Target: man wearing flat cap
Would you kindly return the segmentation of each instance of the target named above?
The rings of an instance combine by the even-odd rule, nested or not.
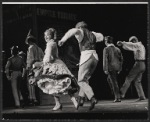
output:
[[[146,51],[144,46],[141,41],[140,42],[136,36],[132,36],[129,38],[129,42],[122,41],[124,42],[119,41],[117,42],[118,46],[122,46],[122,48],[126,50],[133,51],[134,55],[135,63],[133,66],[133,67],[130,71],[127,77],[126,78],[124,83],[120,90],[121,96],[123,98],[124,98],[127,91],[130,86],[131,82],[134,81],[134,83],[139,99],[137,100],[144,100],[146,99],[145,96],[142,86],[141,82],[142,76],[142,75],[144,72],[146,67],[145,66],[145,55]]]
[[[103,41],[103,35],[100,33],[93,32],[88,30],[87,25],[84,21],[81,21],[76,24],[75,28],[70,29],[59,42],[59,46],[62,46],[70,37],[75,36],[78,41],[81,54],[80,59],[78,75],[78,83],[80,87],[79,94],[78,106],[77,108],[78,110],[78,107],[83,105],[83,103],[85,96],[91,101],[91,105],[89,109],[90,110],[92,110],[94,107],[96,103],[96,100],[94,96],[94,93],[90,85],[89,84],[89,80],[96,68],[98,61],[98,56],[96,52],[96,43],[99,42]]]

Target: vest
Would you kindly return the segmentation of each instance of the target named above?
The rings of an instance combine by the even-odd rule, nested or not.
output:
[[[91,50],[95,50],[96,46],[95,48],[96,44],[96,38],[94,34],[88,30],[87,29],[83,29],[84,37],[82,41],[78,43],[80,44],[79,45],[80,51]]]

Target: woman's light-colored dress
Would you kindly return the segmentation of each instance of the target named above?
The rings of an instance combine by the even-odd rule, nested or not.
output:
[[[50,40],[47,44],[46,46],[45,53],[43,60],[43,62],[36,62],[34,65],[34,76],[37,77],[38,77],[37,84],[40,89],[45,93],[50,94],[66,94],[68,89],[71,87],[71,79],[70,77],[56,78],[52,78],[49,76],[57,76],[65,74],[66,75],[73,76],[72,74],[62,60],[59,59],[58,54],[58,50],[56,42],[53,41],[55,40]]]

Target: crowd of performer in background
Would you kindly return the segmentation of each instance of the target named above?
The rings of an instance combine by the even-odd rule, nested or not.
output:
[[[60,96],[64,94],[68,94],[74,106],[77,110],[84,105],[87,98],[90,102],[89,110],[93,110],[98,99],[96,99],[92,88],[89,84],[89,80],[96,68],[99,60],[96,50],[96,43],[100,43],[104,42],[106,46],[103,50],[103,58],[99,58],[103,60],[103,67],[104,73],[108,76],[107,80],[114,95],[114,102],[121,102],[121,99],[124,98],[127,91],[130,86],[131,82],[134,82],[135,87],[139,98],[139,100],[146,100],[145,95],[142,86],[141,82],[142,76],[145,70],[145,48],[141,41],[140,42],[136,36],[131,36],[128,41],[119,41],[115,45],[113,42],[113,37],[109,36],[103,36],[103,34],[88,30],[87,24],[83,21],[76,24],[75,28],[69,29],[62,38],[61,40],[57,41],[57,30],[53,28],[47,29],[44,33],[44,38],[46,42],[46,48],[44,53],[36,43],[36,38],[29,33],[27,37],[25,42],[28,46],[27,56],[23,51],[19,51],[19,47],[15,46],[11,47],[11,52],[12,56],[8,60],[5,67],[5,71],[7,79],[11,82],[13,96],[15,103],[16,108],[24,107],[26,105],[39,105],[38,101],[35,94],[35,86],[37,86],[45,93],[53,96],[55,101],[55,106],[53,107],[53,111],[62,109],[63,106],[60,102]],[[80,58],[78,74],[78,78],[75,78],[64,62],[59,58],[58,50],[58,46],[63,46],[68,39],[72,37],[74,35],[78,42],[81,54]],[[134,54],[135,63],[125,79],[125,81],[121,88],[118,87],[118,76],[122,70],[123,58],[121,50],[117,47],[121,47],[126,50],[132,51]],[[24,96],[20,90],[20,85],[24,80],[27,84],[28,88],[28,95]],[[78,97],[74,96],[78,92]],[[24,101],[24,103],[21,102]]]

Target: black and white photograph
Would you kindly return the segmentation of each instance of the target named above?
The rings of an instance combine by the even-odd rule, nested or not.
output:
[[[1,73],[2,78],[1,87],[2,94],[1,103],[2,108],[1,112],[2,120],[48,120],[104,120],[149,120],[148,87],[148,65],[149,13],[148,14],[149,6],[148,2],[2,2],[2,39],[1,62],[2,66]]]

